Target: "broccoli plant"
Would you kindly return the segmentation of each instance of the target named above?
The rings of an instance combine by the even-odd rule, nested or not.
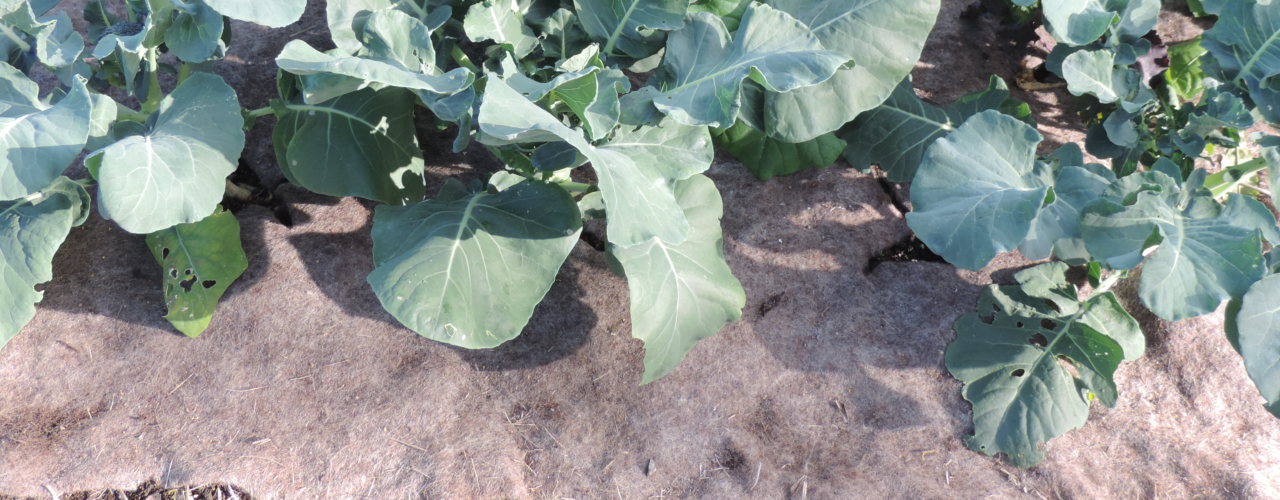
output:
[[[846,146],[834,133],[889,97],[915,64],[940,9],[938,0],[574,0],[351,0],[329,2],[326,17],[335,48],[326,52],[294,39],[276,57],[278,97],[263,109],[241,110],[233,89],[210,70],[232,42],[230,18],[277,28],[299,19],[306,1],[184,0],[92,0],[83,11],[89,33],[75,33],[66,14],[47,15],[57,0],[0,0],[6,7],[0,25],[8,63],[0,68],[7,91],[4,134],[11,152],[0,177],[7,235],[5,279],[3,341],[13,337],[34,315],[35,285],[50,279],[50,259],[73,225],[83,222],[91,188],[96,185],[99,214],[145,239],[164,271],[163,288],[173,326],[194,337],[206,328],[219,297],[247,266],[234,216],[219,209],[253,119],[273,114],[277,120],[272,136],[277,164],[288,181],[325,195],[361,197],[378,202],[372,230],[374,266],[367,281],[391,316],[424,337],[467,348],[493,348],[519,335],[581,234],[584,219],[607,223],[607,258],[628,279],[634,336],[645,342],[644,384],[670,373],[694,344],[741,316],[746,293],[725,262],[720,225],[723,204],[714,183],[702,174],[713,162],[715,143],[741,157],[761,177],[830,164]],[[449,179],[437,193],[426,193],[425,159],[413,124],[420,113],[437,127],[456,127],[455,151],[478,144],[502,161],[506,169],[469,184]],[[40,64],[60,79],[63,88],[41,99],[27,73]],[[60,176],[85,148],[90,179],[72,181]],[[166,94],[159,73],[176,73],[178,85]],[[113,101],[107,94],[134,96],[138,110]]]
[[[101,0],[88,1],[83,13],[89,33],[77,33],[66,11],[50,15],[58,0],[7,0],[0,3],[0,45],[7,64],[0,64],[0,84],[4,89],[0,131],[6,153],[0,164],[0,197],[4,200],[4,289],[0,296],[0,346],[12,338],[34,315],[41,294],[32,288],[51,279],[52,257],[73,226],[83,223],[89,212],[90,190],[96,186],[99,213],[131,233],[145,235],[164,273],[163,291],[172,325],[193,337],[207,328],[219,297],[247,267],[235,218],[218,210],[230,174],[234,171],[244,145],[245,122],[234,90],[209,70],[230,44],[229,17],[279,28],[300,18],[305,0],[258,2],[238,0],[130,0],[119,4],[114,12]],[[42,97],[29,72],[40,66],[57,77],[62,87]],[[73,181],[61,175],[85,149],[92,151],[84,161],[91,178]],[[109,97],[111,86],[140,102],[140,110],[127,107]],[[178,85],[166,95],[158,81],[162,70],[177,73]],[[161,52],[171,53],[181,62],[178,68],[159,62]]]
[[[1221,169],[1206,154],[1215,147],[1242,149],[1241,132],[1259,123],[1279,124],[1275,109],[1280,62],[1280,4],[1238,0],[1202,3],[1219,18],[1202,38],[1172,47],[1169,70],[1140,61],[1153,48],[1144,36],[1154,25],[1160,2],[1137,0],[1126,3],[1042,0],[1043,22],[1059,43],[1047,61],[1051,70],[1068,80],[1068,91],[1101,105],[1103,120],[1089,130],[1086,147],[1095,156],[1112,159],[1110,166],[1087,162],[1079,144],[1066,144],[1046,158],[1035,154],[1042,137],[997,84],[941,110],[918,101],[907,83],[880,107],[859,117],[843,131],[854,166],[879,163],[895,181],[913,181],[908,224],[920,240],[956,267],[974,270],[987,266],[997,254],[1017,250],[1030,260],[1056,259],[1016,274],[1018,285],[986,287],[976,310],[955,323],[957,338],[946,351],[946,367],[964,384],[963,394],[973,405],[975,431],[967,440],[970,448],[992,455],[1003,452],[1016,466],[1029,467],[1044,459],[1040,444],[1085,423],[1092,400],[1113,407],[1119,394],[1113,376],[1120,363],[1141,357],[1145,342],[1136,322],[1108,290],[1139,268],[1138,298],[1158,318],[1174,321],[1212,313],[1226,302],[1226,336],[1242,358],[1269,411],[1280,417],[1280,329],[1276,328],[1280,306],[1280,231],[1273,211],[1256,198],[1272,194],[1253,179],[1266,174],[1273,189],[1280,179],[1280,138],[1257,134],[1253,138],[1260,157]],[[1090,291],[1085,298],[1066,276],[1068,265],[1084,266]]]

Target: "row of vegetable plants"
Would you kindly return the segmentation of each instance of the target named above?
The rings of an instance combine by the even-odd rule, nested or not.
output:
[[[367,280],[386,310],[408,328],[428,338],[467,348],[492,348],[519,335],[590,219],[607,222],[607,258],[631,287],[632,334],[645,342],[644,384],[668,374],[695,344],[741,316],[746,294],[724,260],[720,224],[723,203],[713,183],[701,173],[712,164],[714,143],[738,154],[767,158],[750,163],[759,176],[783,173],[805,155],[830,157],[845,147],[834,132],[890,95],[916,62],[939,11],[938,0],[695,0],[353,0],[329,2],[326,15],[335,50],[322,51],[295,39],[278,54],[278,98],[262,109],[241,109],[235,91],[212,71],[233,42],[231,19],[279,28],[299,20],[306,0],[90,0],[81,12],[90,29],[78,34],[57,0],[0,0],[0,44],[8,64],[0,66],[0,133],[6,153],[0,163],[4,292],[0,296],[0,343],[10,340],[32,318],[41,295],[34,287],[52,279],[52,257],[72,229],[87,218],[94,188],[99,215],[145,238],[161,267],[169,322],[191,337],[207,329],[221,295],[247,267],[235,217],[219,207],[244,145],[245,131],[261,116],[277,117],[272,136],[277,163],[288,181],[324,194],[378,200],[372,231],[374,267]],[[507,166],[483,182],[449,181],[429,200],[415,124],[418,113],[457,128],[455,151],[479,142]],[[37,69],[56,76],[61,88],[41,97],[30,76]],[[84,150],[89,179],[73,180],[61,176]],[[574,174],[589,163],[593,177]]]
[[[1091,114],[1085,147],[1070,142],[1044,158],[1036,155],[1041,138],[1027,112],[1010,100],[1000,81],[941,110],[921,102],[906,82],[880,107],[861,115],[845,129],[846,157],[858,168],[878,164],[893,181],[911,182],[909,226],[929,248],[960,269],[983,269],[997,254],[1017,250],[1030,260],[1053,259],[1015,274],[1017,284],[984,288],[976,310],[960,318],[945,356],[947,369],[963,384],[963,396],[973,404],[974,434],[966,439],[970,448],[991,455],[1004,452],[1015,466],[1030,467],[1044,459],[1043,442],[1084,425],[1093,400],[1114,407],[1119,394],[1114,375],[1120,364],[1143,356],[1146,341],[1138,323],[1110,290],[1124,279],[1137,280],[1140,303],[1161,319],[1175,321],[1212,313],[1226,301],[1225,333],[1272,414],[1280,413],[1280,234],[1274,214],[1258,197],[1271,195],[1258,179],[1265,174],[1274,187],[1280,178],[1280,138],[1260,133],[1241,137],[1257,124],[1280,124],[1280,4],[1248,0],[1203,0],[1192,5],[1198,14],[1217,18],[1202,37],[1166,47],[1153,32],[1161,9],[1161,1],[1012,0],[1021,7],[1038,7],[1044,27],[1057,43],[1045,62]],[[1088,294],[1066,277],[1070,266],[1085,267]],[[1085,150],[1110,165],[1085,162]]]
[[[939,13],[938,0],[488,0],[353,0],[329,3],[326,14],[335,49],[323,52],[295,39],[279,53],[278,97],[263,109],[241,109],[235,91],[212,71],[232,43],[231,18],[280,28],[300,18],[305,0],[91,0],[82,11],[89,32],[77,33],[57,0],[0,0],[0,95],[2,263],[0,346],[31,321],[59,245],[88,215],[94,189],[100,215],[145,238],[161,267],[169,322],[191,337],[205,330],[224,291],[248,267],[235,217],[219,207],[252,123],[273,114],[276,163],[289,181],[319,193],[378,200],[372,232],[375,266],[367,281],[392,317],[427,338],[467,348],[490,348],[518,336],[579,237],[584,219],[607,222],[607,258],[630,287],[633,335],[645,342],[644,384],[670,373],[695,343],[740,317],[746,295],[724,260],[720,224],[722,198],[704,173],[719,145],[762,179],[845,160],[863,171],[877,164],[894,182],[912,182],[909,227],[934,251],[958,267],[978,270],[1002,252],[1017,250],[1032,260],[1055,259],[1017,274],[1018,284],[984,289],[977,311],[960,318],[945,360],[975,408],[971,448],[1029,467],[1043,459],[1040,443],[1084,424],[1092,400],[1115,405],[1118,364],[1141,356],[1146,346],[1138,324],[1109,290],[1141,265],[1138,297],[1155,314],[1170,321],[1206,314],[1228,301],[1227,333],[1271,410],[1280,398],[1280,277],[1280,233],[1256,177],[1280,175],[1280,139],[1256,137],[1262,155],[1211,174],[1196,165],[1217,150],[1242,150],[1241,132],[1262,121],[1274,122],[1280,66],[1280,7],[1249,0],[1219,0],[1194,6],[1219,20],[1201,39],[1167,48],[1151,41],[1160,1],[1042,0],[1043,24],[1058,42],[1047,66],[1102,112],[1084,147],[1069,144],[1042,158],[1031,112],[1000,80],[941,109],[920,101],[907,78]],[[414,122],[419,113],[457,128],[455,151],[479,142],[507,166],[484,182],[449,181],[429,200]],[[1066,277],[1067,266],[1086,266],[1092,291],[1085,297]],[[61,87],[41,97],[31,74],[39,69],[57,77]],[[84,152],[89,178],[75,181],[61,175]],[[1111,165],[1085,163],[1084,149]],[[110,95],[134,97],[139,109],[127,106]],[[177,75],[166,95],[160,74]],[[1173,67],[1158,64],[1167,49]]]

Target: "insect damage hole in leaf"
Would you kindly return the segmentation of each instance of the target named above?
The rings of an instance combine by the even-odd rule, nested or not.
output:
[[[167,319],[180,331],[189,336],[196,337],[207,328],[217,304],[229,285],[247,269],[247,258],[241,246],[239,224],[234,215],[218,207],[215,214],[195,223],[179,225],[148,235],[147,242],[153,255],[166,271],[163,275],[166,305],[168,309]]]
[[[975,431],[966,441],[970,448],[987,454],[1006,453],[1014,466],[1029,467],[1044,459],[1040,444],[1069,430],[1083,427],[1093,399],[1113,408],[1118,393],[1112,377],[1121,362],[1138,358],[1145,349],[1145,340],[1136,322],[1109,291],[1081,300],[1068,301],[1076,297],[1074,287],[1065,280],[1066,263],[1052,262],[1017,273],[1018,286],[987,286],[979,300],[979,310],[999,302],[1004,313],[996,313],[991,324],[978,320],[978,313],[969,313],[956,322],[957,339],[946,349],[946,365],[953,376],[965,384],[962,395],[973,404]],[[1063,310],[1058,312],[1043,305],[1043,300],[1052,296]],[[1044,320],[1051,320],[1055,328],[1049,330]]]

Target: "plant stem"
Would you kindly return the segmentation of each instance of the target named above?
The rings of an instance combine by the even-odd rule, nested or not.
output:
[[[1245,183],[1241,183],[1240,185],[1247,188],[1251,189],[1268,196],[1272,196],[1270,190],[1262,188],[1254,184]]]
[[[12,41],[24,52],[29,51],[31,47],[12,27],[5,23],[0,23],[0,33],[1,33]]]
[[[225,184],[225,191],[224,196],[240,200],[250,200],[252,197],[252,191],[244,188],[234,183],[230,179],[226,179]]]
[[[463,53],[459,47],[455,44],[452,49],[451,54],[452,58],[460,65],[475,73],[480,74],[483,72]]]
[[[1101,282],[1097,288],[1096,287],[1090,297],[1096,296],[1107,292],[1123,278],[1127,277],[1128,273],[1127,271],[1113,271]]]
[[[585,193],[593,190],[595,186],[589,184],[567,181],[563,182],[558,182],[555,184],[572,193]]]
[[[1266,159],[1258,158],[1250,161],[1222,169],[1219,173],[1212,174],[1209,178],[1204,187],[1210,190],[1215,198],[1220,198],[1246,182],[1250,178],[1268,166]]]
[[[252,110],[247,112],[247,117],[251,119],[255,119],[259,117],[270,115],[274,115],[275,111],[272,107],[268,106],[256,110]]]
[[[189,78],[192,72],[190,67],[188,63],[183,62],[179,70],[177,80],[177,84],[180,85],[188,78]]]
[[[159,107],[162,93],[158,77],[158,67],[157,56],[158,48],[152,48],[147,51],[147,60],[150,73],[150,78],[146,102],[142,103],[142,111],[147,114],[154,113]]]
[[[116,104],[117,108],[117,120],[120,121],[145,122],[149,118],[149,114],[136,111],[117,102]]]
[[[428,17],[428,13],[426,9],[418,5],[414,0],[409,1],[405,3],[418,14],[419,20],[424,20]]]

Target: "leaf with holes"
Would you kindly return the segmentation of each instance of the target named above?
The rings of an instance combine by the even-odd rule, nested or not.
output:
[[[965,439],[969,448],[991,455],[1002,452],[1018,467],[1030,467],[1044,459],[1040,444],[1084,425],[1093,399],[1113,408],[1119,396],[1113,376],[1122,361],[1131,361],[1144,354],[1145,340],[1136,320],[1127,313],[1110,291],[1080,301],[1076,288],[1065,280],[1066,263],[1054,262],[1018,272],[1016,286],[987,286],[979,298],[978,311],[966,314],[955,323],[956,339],[946,349],[945,362],[950,373],[964,384],[962,395],[973,404],[974,435]]]
[[[219,207],[215,213],[198,222],[181,224],[147,235],[146,242],[154,257],[162,268],[164,297],[168,312],[165,318],[177,329],[189,337],[197,337],[208,327],[219,300],[231,284],[247,269],[248,261],[241,244],[239,224],[235,216]]]
[[[424,160],[416,138],[414,123],[414,95],[405,89],[390,88],[379,91],[365,89],[314,105],[304,104],[298,99],[289,103],[278,101],[273,103],[279,121],[273,132],[273,142],[281,170],[290,181],[315,192],[335,196],[355,196],[397,205],[416,203],[425,198]]]
[[[33,289],[37,285],[50,281],[53,277],[53,257],[73,227],[83,222],[88,214],[89,195],[80,185],[64,177],[60,177],[42,191],[23,199],[0,202],[0,255],[4,256],[0,264],[0,308],[0,348],[15,336],[36,314],[35,305],[43,298],[43,292]]]
[[[492,180],[498,185],[507,180],[521,180],[501,191],[497,187],[468,189],[454,179],[448,180],[436,199],[404,207],[380,206],[376,209],[373,231],[375,269],[367,278],[382,305],[404,325],[423,336],[460,347],[491,348],[517,337],[554,281],[557,272],[578,239],[582,217],[572,197],[559,186],[521,179],[513,174],[499,173]]]
[[[714,182],[701,174],[676,183],[676,198],[691,226],[688,239],[680,245],[668,245],[657,239],[629,247],[612,247],[609,252],[620,263],[626,274],[631,300],[632,336],[645,342],[645,371],[642,384],[646,384],[671,373],[698,341],[713,336],[727,324],[739,318],[745,305],[745,292],[725,261],[720,221],[723,211],[722,202]]]
[[[144,134],[127,137],[95,153],[86,162],[101,162],[96,175],[99,182],[99,209],[104,218],[115,220],[123,229],[136,234],[150,233],[181,223],[197,222],[211,214],[223,197],[226,179],[235,169],[245,142],[244,121],[235,92],[218,76],[206,73],[195,73],[162,100],[157,116],[150,121]]]

